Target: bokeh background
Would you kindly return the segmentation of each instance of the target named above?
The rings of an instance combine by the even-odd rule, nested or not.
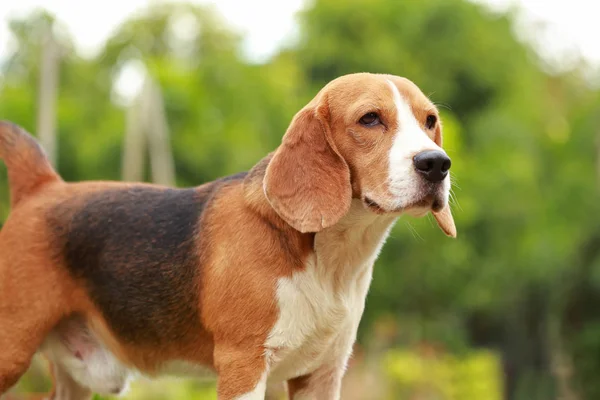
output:
[[[55,13],[41,9],[4,14],[0,56],[0,118],[13,120],[40,136],[65,180],[120,179],[156,181],[191,186],[248,168],[277,146],[292,116],[329,80],[346,73],[364,71],[389,73],[409,77],[440,107],[445,127],[445,147],[453,160],[454,196],[453,209],[459,231],[458,240],[446,239],[430,219],[400,219],[377,263],[356,350],[344,383],[343,399],[475,400],[598,399],[600,395],[600,77],[598,61],[554,30],[550,32],[518,3],[513,7],[487,1],[443,0],[321,0],[293,2],[298,11],[290,20],[278,17],[282,3],[227,2],[229,12],[207,4],[154,2],[131,9],[127,0],[121,0],[124,11],[93,51],[79,45],[86,31],[79,20],[76,32]],[[164,380],[136,383],[126,399],[216,399],[213,384],[186,380]],[[589,29],[588,45],[599,29],[588,18],[595,12],[592,2],[568,2],[574,29]],[[15,390],[44,391],[50,383],[44,363],[38,359]],[[246,31],[230,21],[254,16],[264,22],[264,35],[250,40]],[[101,4],[81,2],[70,13],[99,14],[90,30],[102,24],[108,13]],[[5,170],[0,166],[0,222],[9,213]],[[261,40],[276,44],[271,51],[261,51]]]

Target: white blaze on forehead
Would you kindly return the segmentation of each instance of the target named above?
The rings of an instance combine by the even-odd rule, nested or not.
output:
[[[423,131],[423,123],[418,122],[408,101],[401,95],[397,87],[392,81],[388,80],[388,83],[392,91],[393,98],[397,114],[397,128],[392,144],[389,155],[389,184],[390,192],[397,197],[398,206],[410,201],[415,195],[416,176],[413,165],[413,157],[420,152],[428,150],[435,150],[444,151]]]
[[[443,151],[423,130],[422,124],[417,121],[409,103],[400,93],[398,89],[392,82],[388,80],[389,85],[392,91],[394,103],[397,111],[397,121],[398,129],[395,133],[394,143],[392,147],[392,155],[407,156],[411,158],[418,152],[426,150],[439,150]]]

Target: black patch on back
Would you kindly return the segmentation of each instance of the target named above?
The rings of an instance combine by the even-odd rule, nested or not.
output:
[[[202,236],[198,235],[203,211],[218,188],[222,186],[223,179],[197,189],[164,189],[149,187],[137,187],[112,189],[90,194],[83,206],[72,212],[68,204],[59,205],[51,219],[51,225],[62,239],[62,256],[69,271],[75,278],[84,280],[91,297],[113,330],[122,340],[139,344],[145,343],[154,344],[177,341],[185,338],[190,330],[202,329],[199,317],[199,283],[201,278],[198,274],[203,255],[199,253]]]

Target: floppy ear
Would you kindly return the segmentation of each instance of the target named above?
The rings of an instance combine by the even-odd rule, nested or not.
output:
[[[300,232],[317,232],[333,225],[349,210],[351,199],[350,171],[345,161],[338,152],[332,140],[329,124],[321,108],[306,107],[296,114],[266,170],[263,185],[265,194],[270,204],[283,220]]]
[[[451,237],[456,238],[457,234],[457,230],[455,224],[450,208],[450,204],[446,204],[440,211],[436,212],[431,211],[438,225],[442,230],[445,234]]]

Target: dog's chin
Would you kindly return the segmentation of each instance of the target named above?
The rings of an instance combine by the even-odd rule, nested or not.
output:
[[[427,194],[415,200],[404,201],[399,207],[397,203],[393,206],[386,205],[386,201],[377,201],[367,196],[363,197],[363,205],[369,210],[377,214],[398,214],[407,213],[416,216],[421,216],[430,211],[438,212],[443,209],[447,201],[443,195],[435,193],[437,194]]]

